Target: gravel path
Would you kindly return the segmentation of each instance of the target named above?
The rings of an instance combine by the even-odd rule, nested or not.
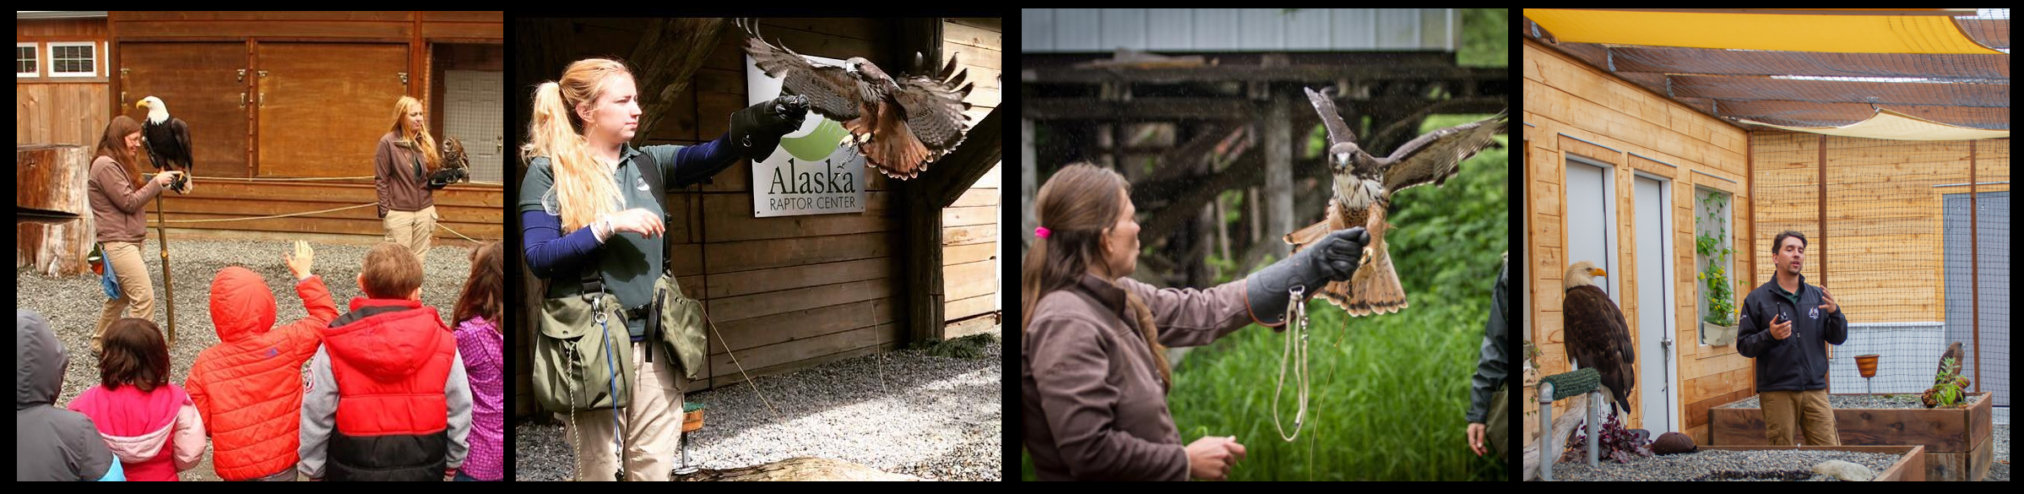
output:
[[[277,325],[307,316],[280,255],[293,244],[282,241],[220,240],[174,240],[170,254],[176,290],[177,342],[171,349],[171,380],[179,384],[187,379],[190,366],[201,351],[219,342],[209,312],[208,290],[213,277],[226,266],[241,265],[263,275],[277,302]],[[49,319],[53,330],[72,355],[59,403],[65,403],[98,382],[98,371],[89,354],[89,340],[105,299],[97,275],[55,278],[17,269],[17,307],[37,311]],[[425,267],[423,302],[441,311],[447,323],[469,271],[469,250],[463,241],[434,246]],[[325,279],[340,313],[347,312],[348,301],[362,295],[356,280],[370,245],[312,244],[316,254],[312,271]],[[166,294],[162,285],[159,246],[152,238],[141,248],[155,290],[156,306],[154,320],[166,330]],[[216,480],[207,451],[201,465],[182,473],[183,480]]]
[[[1993,454],[1996,463],[1992,464],[1990,471],[1984,481],[2010,481],[2009,449],[2010,445],[2010,425],[1995,425],[1992,432],[1994,445]]]
[[[705,428],[691,434],[691,458],[704,468],[719,469],[755,465],[804,455],[840,459],[887,471],[938,480],[1001,481],[1003,468],[1002,426],[1002,344],[991,344],[982,359],[957,359],[929,356],[913,350],[853,358],[787,374],[755,379],[759,388],[781,415],[775,420],[748,385],[740,384],[688,395],[686,400],[708,403]],[[563,480],[569,476],[572,454],[559,424],[545,425],[522,420],[515,425],[516,480]]]
[[[1771,450],[1745,451],[1704,450],[1693,454],[1668,455],[1637,459],[1625,465],[1603,460],[1596,469],[1588,467],[1585,461],[1560,462],[1554,465],[1553,475],[1556,480],[1571,481],[1676,481],[1693,480],[1718,471],[1752,472],[1797,471],[1810,473],[1813,465],[1830,460],[1840,460],[1862,465],[1879,474],[1898,459],[1900,455],[1830,451],[1775,451]],[[1832,481],[1831,477],[1816,475],[1807,480]]]

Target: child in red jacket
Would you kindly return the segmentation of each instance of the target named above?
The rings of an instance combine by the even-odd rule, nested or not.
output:
[[[210,310],[220,343],[203,351],[194,362],[185,385],[212,436],[213,466],[221,480],[295,480],[298,442],[298,424],[303,392],[301,377],[303,364],[314,354],[320,342],[319,330],[339,315],[324,281],[311,273],[313,250],[304,242],[297,241],[293,256],[283,254],[286,265],[297,280],[296,289],[309,316],[281,327],[274,327],[276,312],[273,294],[258,274],[239,265],[223,269],[211,284]]]
[[[198,464],[205,449],[205,429],[194,403],[181,387],[169,382],[170,360],[167,344],[158,327],[148,319],[124,318],[111,323],[103,335],[103,353],[99,362],[101,385],[90,387],[70,403],[69,408],[90,417],[106,444],[122,463],[125,477],[130,481],[178,481],[178,472],[188,470]]]
[[[465,459],[471,422],[472,397],[454,336],[436,309],[421,304],[422,265],[407,247],[387,241],[370,249],[358,280],[365,296],[351,300],[349,312],[322,329],[323,343],[309,363],[310,385],[302,401],[299,471],[308,478],[334,480],[410,481],[449,480]]]

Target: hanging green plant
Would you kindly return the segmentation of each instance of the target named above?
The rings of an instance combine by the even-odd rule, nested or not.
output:
[[[1711,192],[1700,199],[1708,213],[1707,224],[1714,225],[1711,231],[1698,232],[1696,238],[1696,253],[1709,261],[1697,278],[1705,285],[1708,311],[1703,321],[1720,326],[1734,326],[1737,313],[1734,300],[1733,286],[1726,272],[1729,256],[1734,252],[1728,247],[1727,230],[1720,221],[1719,213],[1726,210],[1727,199],[1718,193]]]

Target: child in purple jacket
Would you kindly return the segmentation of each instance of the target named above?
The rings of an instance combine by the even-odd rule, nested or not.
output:
[[[502,244],[494,240],[472,251],[471,273],[454,310],[455,334],[473,395],[473,428],[469,436],[470,454],[454,479],[460,481],[503,481],[503,373],[502,336],[499,327],[504,295]]]

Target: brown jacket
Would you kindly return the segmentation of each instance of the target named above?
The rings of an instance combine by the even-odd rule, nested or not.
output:
[[[1126,278],[1114,284],[1086,274],[1076,286],[1047,294],[1035,304],[1033,319],[1022,338],[1022,419],[1024,443],[1040,480],[1187,480],[1188,465],[1183,442],[1169,411],[1159,371],[1126,303],[1126,289],[1145,302],[1154,316],[1160,342],[1171,347],[1201,346],[1252,323],[1242,280],[1204,290],[1160,289]]]
[[[409,147],[397,132],[389,131],[379,141],[375,155],[375,181],[379,203],[377,210],[378,216],[384,218],[389,210],[409,212],[418,211],[433,206],[432,190],[427,188],[426,165],[420,151]],[[423,168],[423,172],[416,172],[417,165]]]
[[[126,168],[109,157],[98,155],[91,164],[89,180],[89,202],[94,216],[96,242],[141,242],[146,236],[146,203],[160,193],[161,189],[157,182],[149,181],[137,189],[133,188]]]

